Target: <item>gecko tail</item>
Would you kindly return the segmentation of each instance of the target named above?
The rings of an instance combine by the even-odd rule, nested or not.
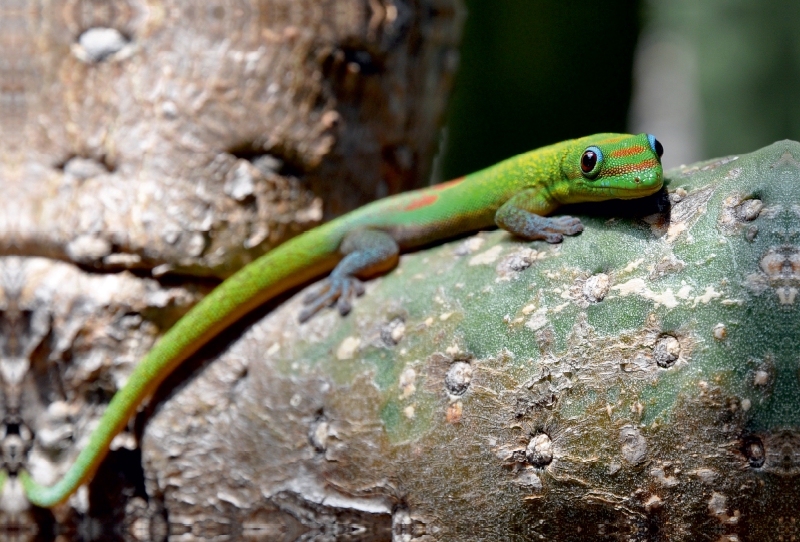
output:
[[[124,386],[113,397],[86,445],[64,476],[54,486],[45,486],[36,482],[28,471],[20,471],[19,478],[28,500],[36,506],[48,508],[62,503],[81,485],[89,480],[107,454],[112,439],[123,430],[138,407],[179,365],[240,318],[271,299],[330,271],[340,258],[338,251],[340,236],[333,222],[304,233],[279,246],[243,268],[222,283],[185,314],[158,342],[137,365]]]

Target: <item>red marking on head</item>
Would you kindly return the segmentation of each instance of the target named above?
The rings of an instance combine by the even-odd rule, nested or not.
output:
[[[438,195],[434,194],[426,194],[413,201],[406,205],[403,209],[405,211],[410,211],[414,210],[431,205],[438,199]]]
[[[602,176],[615,176],[645,170],[655,167],[660,163],[654,159],[648,159],[637,163],[633,163],[609,168],[602,172]]]
[[[612,151],[609,153],[611,157],[618,158],[630,156],[641,153],[645,152],[647,150],[646,147],[639,145],[629,147],[620,149]]]
[[[459,183],[465,179],[465,176],[464,176],[442,183],[432,186],[430,190],[440,190],[448,188],[453,186]]]

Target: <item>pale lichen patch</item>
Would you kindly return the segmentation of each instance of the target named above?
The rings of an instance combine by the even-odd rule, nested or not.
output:
[[[623,283],[611,287],[612,290],[618,291],[620,295],[624,297],[633,294],[639,294],[647,289],[645,281],[640,278],[635,278]]]
[[[636,278],[623,283],[611,287],[611,289],[619,292],[620,296],[625,297],[629,295],[635,294],[655,302],[656,307],[662,305],[669,309],[677,307],[679,303],[674,294],[671,288],[667,288],[664,292],[657,293],[648,288],[644,280],[640,278]]]
[[[552,308],[552,312],[554,313],[558,313],[570,306],[570,302],[566,302]]]
[[[719,298],[723,295],[716,291],[713,286],[708,286],[703,294],[695,297],[692,306],[696,307],[698,303],[708,304],[711,300]]]
[[[510,315],[506,314],[503,318],[503,322],[509,325],[510,326],[515,326],[524,322],[525,318],[523,317],[519,317],[512,319]]]
[[[503,245],[496,245],[482,253],[476,255],[472,257],[469,261],[469,266],[487,265],[495,262],[499,257],[503,249]]]
[[[645,261],[644,258],[640,258],[630,263],[624,268],[623,267],[622,273],[629,273],[635,270]]]
[[[643,296],[655,302],[656,307],[662,305],[669,309],[676,307],[679,303],[676,299],[671,289],[667,288],[663,293],[657,293],[650,291]]]
[[[660,485],[664,487],[672,487],[676,486],[680,483],[676,476],[671,476],[667,474],[663,466],[659,466],[651,469],[650,471],[650,475],[655,478]]]
[[[361,341],[358,337],[351,336],[344,339],[340,344],[336,352],[337,359],[342,360],[346,360],[353,359],[357,350],[360,347]]]
[[[463,256],[477,252],[485,243],[486,239],[481,236],[475,236],[467,239],[455,248],[454,254],[458,256]]]
[[[407,367],[401,374],[399,378],[399,386],[402,391],[399,399],[406,399],[416,392],[415,382],[417,375],[416,371],[412,367]]]
[[[525,325],[525,326],[533,331],[537,331],[544,327],[547,323],[547,316],[546,318],[547,309],[541,308],[534,313]]]
[[[686,224],[682,222],[676,222],[669,225],[667,232],[667,237],[668,241],[672,241],[685,231],[688,229]]]

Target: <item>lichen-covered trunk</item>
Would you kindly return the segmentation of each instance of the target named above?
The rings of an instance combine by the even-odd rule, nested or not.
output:
[[[183,518],[206,517],[209,526],[234,523],[245,533],[268,528],[308,535],[364,529],[363,539],[428,540],[777,540],[792,533],[800,490],[800,321],[798,317],[800,202],[800,143],[784,141],[750,154],[711,161],[668,172],[665,190],[648,199],[573,207],[563,211],[581,216],[586,230],[559,245],[515,240],[502,231],[481,234],[403,257],[397,270],[374,281],[346,319],[331,311],[297,327],[301,294],[264,317],[168,402],[147,426],[143,443],[148,488]],[[173,531],[190,528],[174,515]]]

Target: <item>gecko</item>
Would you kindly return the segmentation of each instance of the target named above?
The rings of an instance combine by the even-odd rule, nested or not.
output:
[[[270,251],[226,279],[175,323],[137,365],[125,384],[112,398],[98,425],[66,474],[53,486],[41,485],[24,469],[16,473],[30,503],[42,507],[52,507],[66,500],[78,487],[88,481],[106,455],[111,441],[125,426],[138,407],[178,365],[243,316],[278,295],[327,274],[305,299],[298,321],[305,322],[324,308],[334,305],[343,316],[351,311],[353,298],[364,294],[363,279],[392,270],[400,254],[467,233],[497,226],[522,239],[557,243],[584,230],[579,218],[567,216],[547,216],[564,204],[647,197],[663,187],[662,144],[651,134],[634,135],[605,133],[569,140],[524,153],[455,180],[378,200],[297,236]],[[8,472],[0,471],[0,484],[8,478]]]

